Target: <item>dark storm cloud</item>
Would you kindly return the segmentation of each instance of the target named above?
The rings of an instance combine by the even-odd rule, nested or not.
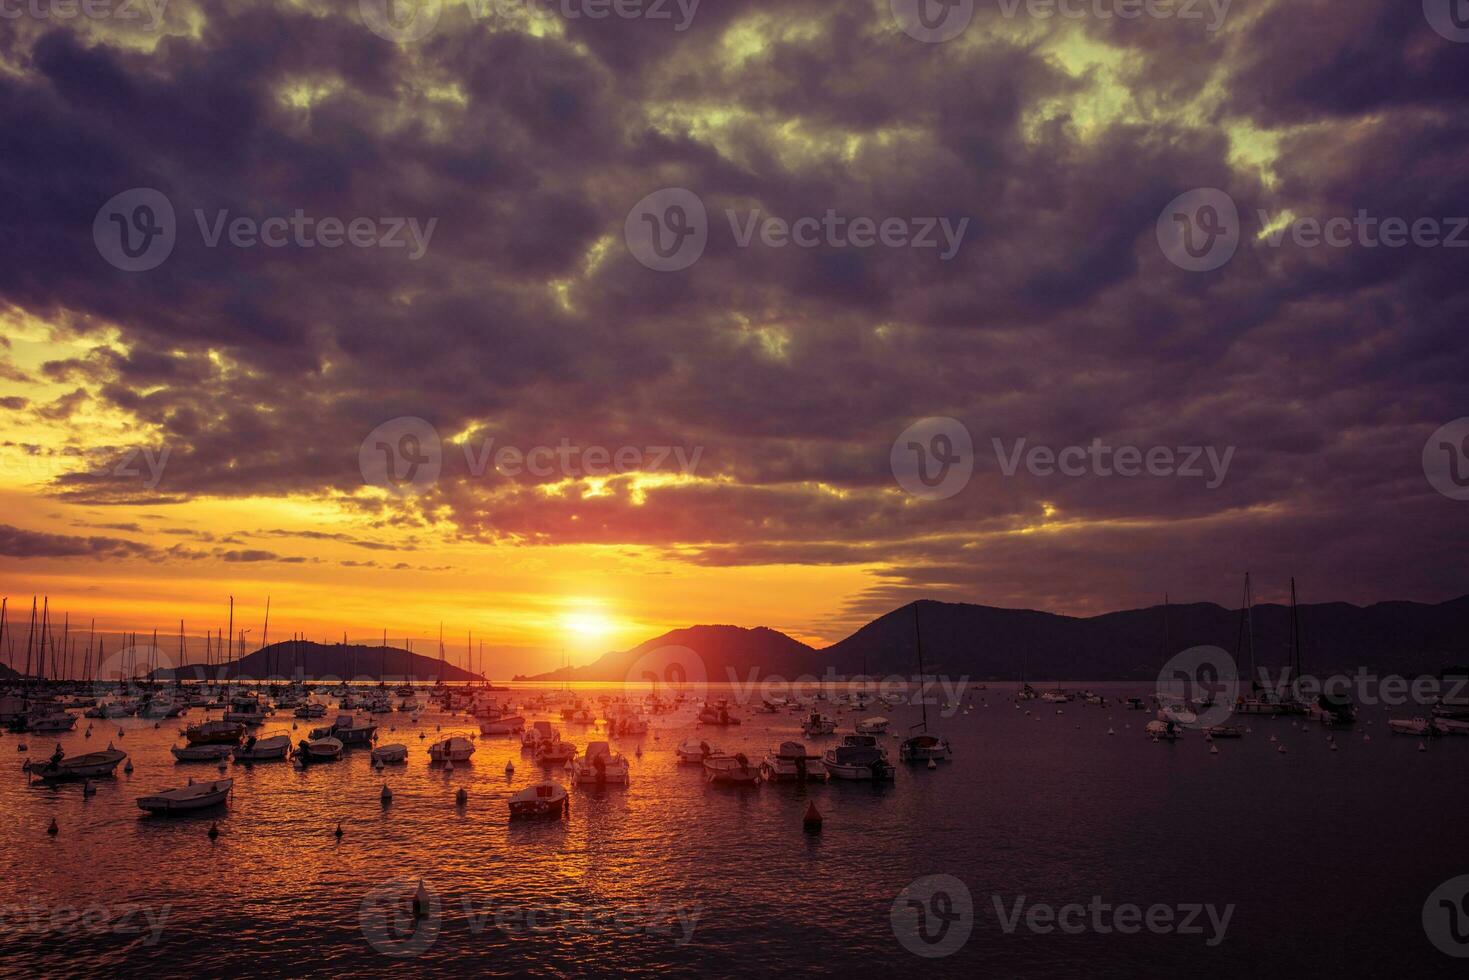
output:
[[[419,528],[447,518],[466,539],[653,545],[697,564],[890,564],[850,609],[852,616],[921,593],[1100,609],[1168,588],[1207,596],[1243,568],[1295,569],[1343,599],[1465,592],[1463,517],[1424,481],[1418,454],[1433,428],[1465,413],[1465,253],[1449,249],[1277,248],[1255,238],[1265,215],[1469,215],[1469,113],[1463,106],[1464,50],[1429,30],[1417,4],[1291,2],[1237,6],[1220,32],[1174,21],[1008,22],[985,5],[960,41],[923,45],[898,31],[884,3],[704,3],[686,32],[648,21],[572,19],[538,37],[453,4],[433,36],[395,45],[364,29],[355,7],[170,5],[170,33],[148,46],[122,34],[0,24],[0,231],[16,247],[0,267],[0,299],[64,326],[79,352],[40,371],[73,392],[15,406],[59,421],[102,406],[123,412],[172,451],[156,489],[94,473],[68,473],[53,488],[65,499],[94,504],[296,492],[344,499],[374,528]],[[678,446],[703,450],[694,481],[611,479],[595,490],[548,476],[480,474],[449,444],[439,485],[407,501],[360,498],[359,443],[380,422],[404,414],[502,445]],[[1235,448],[1227,479],[1213,489],[1179,479],[1004,476],[989,441]],[[829,209],[843,216],[930,216],[967,224],[962,246],[949,262],[926,250],[740,247],[724,213],[820,217]],[[402,217],[438,223],[421,259],[387,248],[208,248],[194,214]],[[976,475],[957,497],[930,503],[895,493],[887,453],[907,423],[930,414],[962,418],[977,443]],[[1238,254],[1219,272],[1185,273],[1160,254],[1152,229],[1166,201],[1201,185],[1225,189],[1239,205],[1245,232]],[[712,217],[707,252],[682,274],[649,271],[622,244],[623,221],[634,201],[669,184],[696,189]],[[123,273],[101,260],[90,234],[100,204],[137,185],[160,189],[177,210],[179,237],[168,262],[147,273]],[[1077,37],[1116,53],[1115,80],[1095,64],[1066,67]],[[1236,157],[1262,140],[1277,147],[1264,171]],[[222,560],[283,560],[242,546]],[[362,548],[387,548],[364,536],[320,534]]]

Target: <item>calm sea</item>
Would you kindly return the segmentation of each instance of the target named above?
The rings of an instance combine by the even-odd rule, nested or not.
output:
[[[168,752],[182,722],[93,722],[60,739],[72,754],[117,744],[136,766],[84,798],[82,787],[27,785],[20,761],[49,754],[55,737],[3,735],[0,749],[14,761],[0,782],[1,970],[6,974],[330,976],[406,968],[426,974],[591,973],[728,976],[770,971],[814,975],[929,971],[941,975],[1032,977],[1462,975],[1463,963],[1436,949],[1424,928],[1424,904],[1442,883],[1469,872],[1469,738],[1441,738],[1427,748],[1386,730],[1387,709],[1365,709],[1355,731],[1336,733],[1336,752],[1319,726],[1255,718],[1252,733],[1212,754],[1196,732],[1173,744],[1150,742],[1141,731],[1151,712],[1031,702],[1017,710],[1011,683],[972,693],[974,707],[933,725],[953,742],[954,758],[935,769],[901,766],[894,784],[765,785],[744,790],[705,785],[699,768],[678,765],[673,748],[691,733],[757,759],[779,740],[799,737],[799,715],[742,713],[738,728],[696,728],[693,707],[655,718],[649,735],[615,742],[633,765],[629,789],[574,790],[567,820],[510,824],[504,799],[538,773],[514,737],[480,737],[472,763],[447,774],[426,764],[429,740],[474,725],[465,716],[381,714],[382,740],[409,743],[410,764],[374,774],[365,750],[301,772],[286,761],[230,767],[236,790],[228,806],[205,816],[165,819],[142,816],[136,796],[219,775],[211,765],[176,764]],[[421,879],[431,899],[428,914],[413,920],[405,900]],[[800,817],[811,800],[826,818],[820,835],[804,834]],[[898,733],[918,719],[915,706],[884,712]],[[581,748],[595,731],[557,721]],[[1091,684],[1111,696],[1145,692]],[[387,808],[378,799],[385,780],[395,795]],[[621,689],[582,686],[584,698]],[[291,728],[288,714],[263,730]],[[848,732],[857,714],[836,715]]]

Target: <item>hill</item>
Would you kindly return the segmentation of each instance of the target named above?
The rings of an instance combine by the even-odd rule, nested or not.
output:
[[[185,680],[221,677],[256,679],[301,677],[308,680],[343,679],[398,681],[470,681],[483,679],[459,667],[396,647],[332,644],[286,641],[265,647],[230,664],[213,666],[187,665],[180,672]],[[174,679],[174,669],[164,668],[152,672],[156,679]]]

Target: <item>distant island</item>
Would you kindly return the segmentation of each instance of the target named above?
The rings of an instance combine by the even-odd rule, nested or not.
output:
[[[1033,610],[922,600],[891,611],[830,646],[816,649],[774,629],[715,625],[677,629],[624,651],[609,652],[587,665],[514,679],[537,681],[623,681],[643,656],[662,647],[683,646],[697,653],[711,681],[748,680],[777,674],[789,679],[802,676],[912,675],[916,673],[915,606],[921,623],[925,667],[928,672],[986,680],[1070,681],[1154,679],[1167,658],[1192,646],[1213,645],[1234,653],[1240,636],[1241,611],[1210,603],[1158,606],[1078,618]],[[1361,607],[1345,603],[1300,604],[1304,670],[1314,673],[1368,667],[1381,672],[1437,674],[1448,664],[1464,662],[1469,635],[1469,595],[1438,604],[1392,601]],[[1290,607],[1259,603],[1251,611],[1256,666],[1275,671],[1289,662]]]
[[[155,680],[206,680],[236,678],[255,679],[279,678],[365,680],[392,682],[432,681],[461,682],[486,680],[482,676],[432,657],[424,656],[401,648],[352,644],[322,644],[309,641],[286,641],[267,646],[233,662],[213,665],[187,665],[179,669],[161,668],[149,673]]]

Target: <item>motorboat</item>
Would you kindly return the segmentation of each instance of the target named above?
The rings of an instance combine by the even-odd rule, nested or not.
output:
[[[115,719],[135,715],[137,708],[136,702],[124,701],[101,702],[83,712],[84,716],[90,719]]]
[[[1219,725],[1207,726],[1202,729],[1202,733],[1207,737],[1213,739],[1231,739],[1242,738],[1244,730],[1236,726],[1221,724]]]
[[[565,788],[552,781],[543,781],[532,785],[512,795],[508,801],[511,819],[523,819],[541,817],[560,817],[567,810],[568,794]]]
[[[1157,710],[1155,716],[1157,720],[1181,727],[1190,727],[1196,725],[1199,717],[1185,705],[1180,703],[1162,703]]]
[[[809,738],[834,734],[838,725],[835,720],[819,712],[812,712],[802,724],[802,733]]]
[[[139,716],[151,720],[159,720],[177,717],[187,709],[187,704],[167,696],[163,696],[151,699],[139,709]]]
[[[828,750],[823,758],[823,764],[830,778],[845,780],[864,780],[875,781],[892,780],[895,776],[895,767],[889,762],[883,749],[877,745],[876,739],[869,735],[847,735],[841,745]]]
[[[932,760],[942,761],[952,758],[952,749],[947,739],[937,735],[925,732],[905,738],[899,746],[899,758],[904,761],[915,762],[924,762]]]
[[[827,777],[826,769],[821,765],[821,756],[809,753],[803,743],[786,740],[773,749],[760,764],[760,770],[763,780],[771,782],[805,782],[824,781]]]
[[[255,726],[263,723],[269,712],[268,707],[256,694],[234,696],[230,701],[230,706],[223,716],[223,720],[227,722],[234,722],[249,726]]]
[[[705,741],[694,739],[687,739],[677,747],[676,752],[679,762],[685,764],[701,764],[709,756],[719,754],[718,750]]]
[[[338,739],[347,747],[371,744],[376,735],[378,724],[368,719],[362,719],[352,713],[337,716],[330,728],[330,736]]]
[[[462,734],[454,734],[429,746],[428,751],[431,761],[457,763],[469,760],[475,751],[475,747],[470,738]]]
[[[324,717],[327,711],[327,706],[320,703],[313,702],[300,705],[295,709],[293,713],[295,717],[303,719],[319,718]]]
[[[480,733],[484,735],[497,735],[512,734],[523,731],[525,724],[525,719],[518,715],[487,719],[482,719],[479,725]]]
[[[524,731],[522,738],[522,747],[534,749],[542,744],[549,744],[560,740],[559,730],[548,721],[537,721]]]
[[[137,805],[146,812],[168,814],[200,810],[225,803],[233,785],[233,779],[222,779],[207,782],[195,783],[191,781],[188,786],[138,798]]]
[[[58,733],[74,730],[77,718],[73,715],[64,711],[55,712],[39,712],[27,716],[25,720],[25,730],[35,733]]]
[[[736,785],[757,785],[761,776],[758,767],[750,764],[749,759],[742,753],[731,754],[710,755],[703,760],[703,768],[706,781],[713,784]]]
[[[608,743],[604,741],[595,741],[588,743],[585,753],[572,763],[572,778],[576,784],[602,785],[606,784],[627,786],[630,780],[630,767],[625,757],[612,751]]]
[[[1041,700],[1048,703],[1070,703],[1073,699],[1073,695],[1069,692],[1059,688],[1043,692],[1040,696]]]
[[[420,703],[416,698],[410,697],[404,697],[400,699],[397,709],[400,712],[410,713],[419,711],[421,707]]]
[[[208,721],[189,727],[184,732],[185,739],[192,745],[218,744],[233,745],[238,744],[245,733],[245,726],[237,722],[217,721]]]
[[[1124,700],[1123,705],[1126,710],[1144,711],[1148,710],[1144,699],[1140,697],[1129,697]]]
[[[879,715],[859,720],[854,726],[857,733],[867,735],[877,735],[886,733],[889,725],[889,720]]]
[[[295,754],[296,758],[304,764],[308,763],[334,761],[340,759],[344,750],[344,743],[338,738],[331,736],[323,736],[299,741]]]
[[[126,760],[127,754],[115,748],[110,742],[106,750],[67,758],[59,743],[52,756],[43,762],[27,761],[22,768],[30,775],[44,781],[59,781],[112,776],[117,766]]]
[[[595,723],[595,716],[592,711],[586,708],[579,708],[573,712],[569,719],[572,723],[586,725],[591,725]]]
[[[1434,727],[1441,735],[1469,735],[1469,720],[1460,718],[1436,717],[1431,720]]]
[[[1172,741],[1177,739],[1181,736],[1183,731],[1182,727],[1170,720],[1156,719],[1147,723],[1144,729],[1144,734],[1155,740],[1163,740]]]
[[[236,762],[268,761],[286,758],[289,753],[292,738],[285,733],[261,737],[250,736],[240,745],[233,749],[233,757]]]
[[[228,758],[231,754],[233,746],[225,744],[200,744],[198,745],[172,746],[169,750],[178,762],[215,762]]]
[[[624,711],[615,714],[608,719],[608,729],[610,734],[617,737],[625,737],[646,734],[649,728],[648,720],[633,712]]]
[[[1438,727],[1428,718],[1421,715],[1410,719],[1390,719],[1388,723],[1390,729],[1393,733],[1409,735],[1420,737],[1433,737],[1440,734]]]
[[[408,755],[408,746],[398,742],[374,747],[371,752],[371,761],[375,764],[397,764],[406,763]]]
[[[547,767],[557,765],[564,765],[576,758],[578,751],[574,744],[558,739],[551,742],[543,743],[537,746],[534,756],[535,762],[539,765]]]
[[[742,721],[732,715],[727,701],[722,700],[704,704],[697,717],[697,723],[704,724],[722,726],[738,725]]]
[[[1332,727],[1349,727],[1356,722],[1356,707],[1346,695],[1336,696],[1321,692],[1314,703],[1308,705],[1306,712],[1307,718]]]

